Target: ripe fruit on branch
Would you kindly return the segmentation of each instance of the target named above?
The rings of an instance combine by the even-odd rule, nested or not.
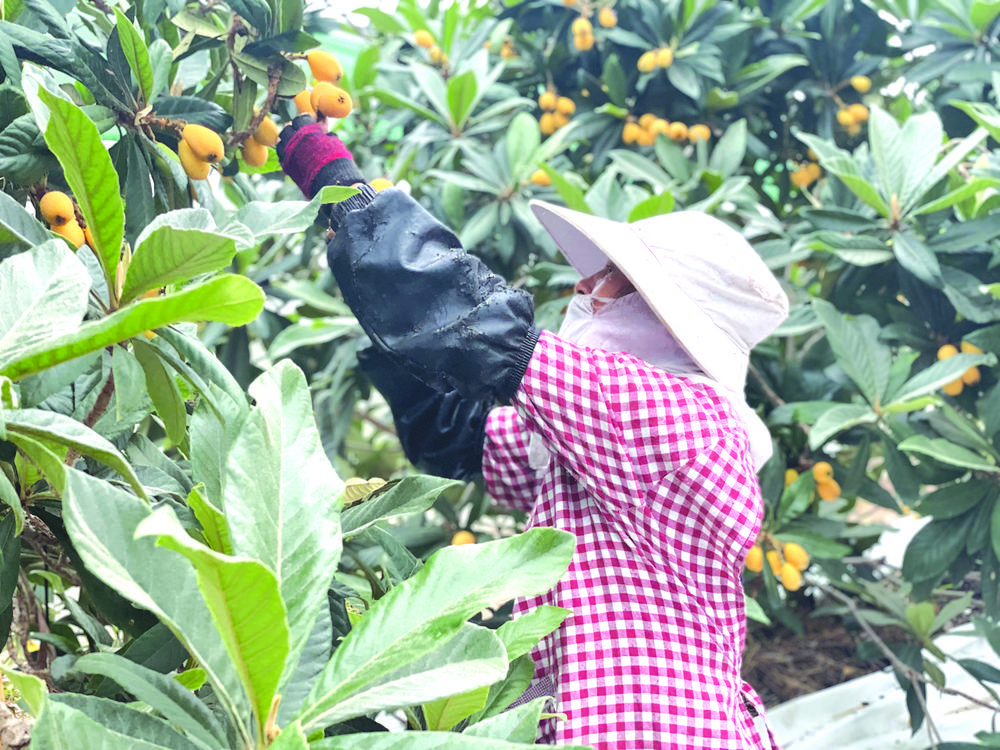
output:
[[[84,233],[75,218],[59,225],[52,225],[52,230],[66,239],[77,248],[81,247],[86,241]]]
[[[637,143],[643,131],[641,127],[635,122],[629,121],[623,126],[622,139],[625,144],[629,145]]]
[[[857,91],[862,94],[866,93],[872,88],[872,82],[867,76],[861,75],[857,75],[850,78],[850,85]]]
[[[673,50],[669,47],[663,47],[656,51],[656,65],[661,68],[667,68],[672,64],[674,57]]]
[[[799,478],[799,474],[797,470],[793,468],[788,468],[785,472],[784,481],[784,485],[786,488],[795,482]]]
[[[836,480],[831,479],[827,481],[817,483],[817,492],[821,499],[825,501],[832,501],[840,497],[841,493],[841,488],[839,484]]]
[[[338,60],[331,54],[322,50],[314,49],[307,53],[307,61],[313,76],[319,81],[323,81],[331,83],[335,83],[339,82],[343,75],[343,69]]]
[[[837,110],[836,117],[838,123],[845,127],[855,124],[857,123],[853,115],[847,107],[844,107]]]
[[[859,103],[856,103],[849,105],[847,109],[855,123],[861,123],[866,122],[869,118],[869,110],[866,105]]]
[[[54,228],[62,225],[74,219],[75,211],[72,199],[66,194],[60,191],[54,190],[45,193],[39,203],[39,209],[43,219]]]
[[[831,464],[825,461],[818,461],[812,468],[813,478],[818,484],[832,480],[834,476]]]
[[[244,143],[242,147],[242,153],[244,161],[250,166],[254,167],[258,167],[266,163],[268,155],[268,147],[253,138],[249,138]]]
[[[575,112],[576,108],[575,102],[568,97],[558,97],[556,104],[556,111],[567,116],[571,115]]]
[[[707,124],[695,124],[690,127],[688,131],[688,138],[693,142],[700,140],[709,140],[711,136],[711,130]]]
[[[766,555],[766,559],[774,575],[778,576],[780,572],[783,561],[781,555],[777,550],[772,549],[767,551]]]
[[[614,28],[617,24],[617,16],[614,10],[610,7],[606,7],[601,9],[598,15],[598,20],[601,26],[605,28]]]
[[[580,34],[574,34],[573,39],[575,48],[579,51],[588,51],[592,49],[595,43],[595,37],[593,33],[588,31]]]
[[[791,592],[797,591],[802,586],[802,576],[798,569],[789,562],[785,562],[780,569],[778,575],[784,588]]]
[[[688,137],[688,129],[685,123],[674,121],[669,124],[668,135],[673,141],[678,142],[685,141]]]
[[[383,177],[379,177],[370,181],[369,184],[374,190],[379,191],[386,189],[384,188],[392,187],[393,183],[388,179]]]
[[[539,96],[538,101],[539,107],[544,111],[548,112],[556,109],[558,102],[557,93],[552,89],[547,89]]]
[[[342,89],[324,81],[319,81],[313,89],[310,96],[310,102],[319,117],[344,118],[352,111],[353,104],[350,96]]]
[[[547,172],[541,169],[538,169],[533,172],[530,177],[531,183],[538,186],[551,186],[551,179]]]
[[[640,56],[637,62],[637,68],[642,73],[650,73],[656,68],[657,62],[657,52],[654,50],[649,50]]]
[[[581,16],[574,20],[571,25],[571,30],[574,35],[581,35],[587,33],[591,33],[593,30],[592,24],[588,19]]]
[[[429,49],[434,45],[435,41],[433,36],[427,29],[419,29],[414,34],[414,41],[418,46]]]
[[[764,555],[762,548],[758,545],[755,544],[748,552],[745,562],[745,567],[752,572],[758,573],[762,571],[763,567]]]
[[[460,530],[453,535],[451,542],[452,545],[476,544],[476,538],[474,534],[467,530]]]
[[[268,147],[274,147],[277,143],[279,136],[279,132],[276,122],[266,115],[252,135],[252,139],[258,143]]]
[[[783,549],[783,553],[786,560],[799,571],[805,571],[811,562],[808,554],[805,549],[796,543],[792,542],[784,543]]]
[[[309,89],[304,89],[294,96],[293,101],[297,109],[300,114],[308,114],[315,117],[316,111],[311,102],[311,93]]]
[[[669,131],[670,123],[666,120],[662,118],[654,118],[647,127],[646,129],[652,134],[654,143],[656,136],[661,135],[668,135]]]
[[[187,140],[181,140],[178,145],[178,154],[181,164],[189,178],[196,180],[202,180],[207,178],[211,170],[211,166],[208,162],[201,159],[195,154]]]
[[[214,131],[204,126],[194,123],[189,123],[182,130],[182,141],[187,143],[193,155],[202,161],[211,164],[217,163],[224,156],[224,147],[221,137]]]

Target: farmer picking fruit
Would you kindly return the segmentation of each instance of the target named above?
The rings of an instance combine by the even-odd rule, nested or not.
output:
[[[373,344],[360,355],[362,367],[389,402],[404,450],[414,464],[431,474],[468,479],[480,473],[496,501],[530,513],[529,526],[564,528],[578,537],[574,559],[562,581],[547,594],[517,603],[514,614],[548,603],[573,612],[533,653],[537,671],[527,696],[552,695],[561,718],[543,721],[539,740],[548,744],[581,743],[604,749],[740,750],[773,747],[759,697],[739,676],[746,626],[741,571],[760,530],[763,505],[755,473],[772,452],[769,432],[743,398],[750,349],[773,332],[787,315],[788,301],[776,279],[739,233],[706,214],[685,212],[624,224],[536,201],[534,214],[582,277],[558,334],[535,327],[532,298],[489,271],[478,258],[465,252],[454,235],[405,193],[392,187],[378,193],[366,184],[343,143],[306,114],[284,129],[277,148],[283,169],[310,198],[326,185],[358,186],[360,193],[329,209],[328,261],[345,298]]]

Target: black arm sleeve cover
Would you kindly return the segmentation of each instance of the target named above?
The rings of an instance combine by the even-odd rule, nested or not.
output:
[[[433,475],[469,481],[481,472],[487,415],[493,406],[490,402],[465,399],[455,391],[442,393],[426,385],[393,360],[390,355],[372,346],[360,351],[358,357],[361,368],[390,404],[397,433],[407,458],[420,470]]]
[[[347,212],[327,250],[330,266],[346,301],[373,342],[393,356],[423,382],[443,392],[458,390],[465,398],[509,403],[521,381],[538,338],[531,295],[510,287],[474,256],[464,252],[457,237],[404,192],[391,188],[378,193],[366,207]]]

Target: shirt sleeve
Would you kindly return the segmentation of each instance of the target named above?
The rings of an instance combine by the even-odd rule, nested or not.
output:
[[[510,508],[528,513],[532,510],[538,491],[538,474],[529,464],[529,449],[530,435],[522,419],[513,406],[501,406],[493,409],[487,417],[482,470],[486,489],[494,499]]]
[[[543,330],[513,404],[523,418],[528,431],[540,433],[554,457],[599,501],[620,509],[635,508],[661,479],[691,462],[734,430],[745,440],[745,433],[734,425],[733,417],[725,402],[708,387],[668,373],[626,353],[610,353],[573,344]]]

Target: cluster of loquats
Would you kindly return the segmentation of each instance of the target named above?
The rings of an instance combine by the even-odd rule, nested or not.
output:
[[[297,94],[293,100],[299,114],[309,114],[318,118],[344,118],[352,111],[353,103],[349,94],[337,85],[343,76],[343,68],[334,56],[322,50],[312,50],[307,55],[307,61],[316,83],[311,90],[305,89]]]
[[[702,124],[689,125],[678,121],[671,122],[652,113],[645,113],[636,120],[630,116],[625,122],[622,132],[622,141],[627,145],[652,146],[659,135],[663,135],[678,143],[688,141],[695,143],[700,140],[709,140],[712,133],[708,125]]]
[[[93,245],[88,229],[79,225],[73,200],[66,194],[57,190],[52,190],[45,193],[39,201],[39,211],[51,230],[55,232],[71,243],[74,247],[79,248],[84,244]]]
[[[595,41],[592,24],[588,18],[581,16],[572,21],[571,28],[573,39],[573,46],[579,51],[589,51],[594,47]]]
[[[414,32],[413,41],[417,46],[428,50],[428,57],[433,64],[444,67],[447,63],[447,56],[436,42],[432,33],[426,29],[420,29]]]
[[[782,542],[777,539],[768,537],[768,542],[774,546],[765,553],[760,540],[749,550],[745,562],[746,569],[755,573],[762,572],[765,558],[772,572],[786,590],[793,592],[802,587],[802,573],[810,566],[810,557],[804,548],[795,542]]]
[[[818,180],[822,175],[822,169],[819,164],[813,161],[806,161],[798,164],[794,170],[790,173],[790,180],[793,185],[800,190],[805,188]]]
[[[943,392],[951,396],[957,396],[961,394],[965,386],[972,386],[978,384],[981,379],[981,374],[977,365],[969,368],[957,379],[942,387]],[[945,344],[937,350],[937,360],[944,360],[959,353],[959,349],[952,344]],[[984,350],[966,341],[960,341],[960,349],[962,353],[971,354],[982,354]]]
[[[641,55],[637,62],[637,67],[640,73],[651,73],[659,69],[665,69],[671,66],[674,59],[674,51],[670,46],[662,47],[648,50]]]
[[[859,134],[863,125],[869,118],[869,108],[862,103],[846,104],[840,101],[840,106],[836,114],[836,118],[839,124],[844,127],[847,133],[852,136]],[[851,78],[849,82],[852,88],[862,95],[868,92],[872,86],[871,80],[867,76],[857,75]]]
[[[538,97],[538,104],[543,112],[539,119],[539,127],[542,134],[547,136],[569,123],[570,117],[576,112],[576,105],[572,98],[558,95],[557,90],[550,86]]]
[[[833,468],[830,463],[823,461],[819,461],[814,464],[812,468],[812,474],[816,484],[816,489],[817,493],[822,500],[829,501],[835,500],[841,496],[841,488],[838,482],[834,478]]]
[[[243,159],[247,165],[254,167],[261,166],[267,161],[268,153],[268,148],[273,148],[277,143],[279,136],[279,130],[273,119],[265,115],[258,126],[252,134],[243,144],[241,148]],[[254,112],[256,118],[259,112],[255,107]]]

